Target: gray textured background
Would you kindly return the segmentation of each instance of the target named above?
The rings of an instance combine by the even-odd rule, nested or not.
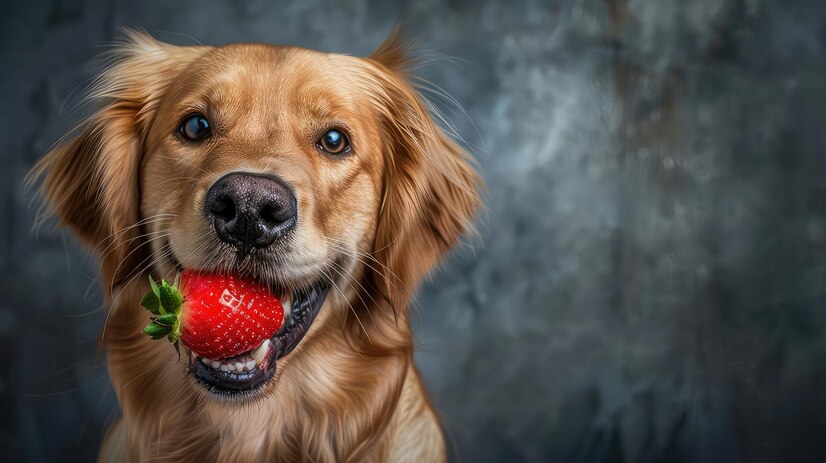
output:
[[[428,64],[420,73],[461,103],[469,118],[441,99],[458,132],[475,148],[488,183],[488,211],[475,249],[458,252],[420,295],[415,322],[420,349],[416,357],[443,417],[454,458],[463,461],[769,462],[826,460],[826,291],[826,2],[739,0],[598,0],[501,2],[448,1],[372,2],[359,1],[102,2],[67,1],[7,3],[0,14],[0,162],[0,398],[0,460],[89,461],[106,426],[118,409],[94,343],[102,322],[94,261],[69,237],[43,229],[36,238],[30,231],[35,207],[20,186],[27,169],[82,115],[61,108],[96,71],[90,60],[118,35],[117,26],[139,26],[172,43],[261,41],[366,55],[397,22],[403,19],[409,36],[424,36],[420,47]]]

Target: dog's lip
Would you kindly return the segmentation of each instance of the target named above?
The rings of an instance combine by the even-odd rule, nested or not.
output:
[[[294,293],[291,305],[291,315],[286,323],[288,325],[270,338],[278,353],[278,358],[284,357],[293,351],[306,334],[324,302],[330,286],[323,284],[316,284]]]
[[[273,375],[275,371],[276,356],[277,352],[271,344],[261,364],[247,372],[236,373],[213,368],[204,364],[200,357],[191,352],[188,369],[197,382],[214,393],[221,393],[226,395],[253,392],[267,382]]]
[[[291,308],[291,315],[284,328],[270,338],[270,347],[262,363],[249,371],[237,373],[213,368],[204,364],[196,354],[191,353],[188,370],[198,383],[214,394],[224,398],[241,398],[255,395],[267,385],[274,375],[277,367],[277,360],[291,353],[304,337],[323,304],[329,289],[328,285],[315,284],[294,293]]]

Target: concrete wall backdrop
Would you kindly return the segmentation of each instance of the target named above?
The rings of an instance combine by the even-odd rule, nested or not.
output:
[[[36,237],[31,231],[36,204],[21,188],[22,178],[38,157],[83,115],[69,105],[98,68],[89,63],[117,36],[119,26],[141,26],[162,40],[180,44],[259,41],[365,55],[400,21],[404,21],[409,36],[422,36],[423,76],[460,102],[466,113],[431,93],[479,157],[489,188],[480,241],[456,254],[422,290],[416,307],[417,361],[443,417],[455,461],[655,462],[729,462],[824,461],[826,454],[826,152],[826,3],[821,1],[713,0],[436,1],[370,2],[361,0],[180,2],[57,0],[3,3],[0,16],[0,351],[0,459],[7,461],[91,461],[104,428],[119,411],[94,341],[103,321],[94,261],[72,238],[43,228]]]

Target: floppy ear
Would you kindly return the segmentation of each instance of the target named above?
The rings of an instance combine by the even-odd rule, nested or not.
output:
[[[60,142],[33,167],[28,179],[30,184],[42,178],[41,191],[48,213],[56,215],[61,225],[70,227],[79,238],[102,255],[102,275],[111,279],[118,272],[131,271],[129,262],[124,262],[140,233],[137,226],[139,211],[139,168],[143,138],[167,85],[181,69],[204,52],[205,47],[179,47],[163,44],[142,33],[126,30],[127,40],[113,51],[113,62],[94,83],[88,98],[102,103],[102,107]]]
[[[481,181],[469,154],[449,138],[433,121],[425,103],[406,78],[405,69],[408,64],[407,51],[396,31],[369,59],[375,64],[376,72],[373,78],[381,88],[372,92],[384,131],[385,171],[382,200],[374,244],[374,255],[384,267],[374,284],[379,287],[395,309],[406,305],[419,282],[470,229],[480,204],[479,191]]]

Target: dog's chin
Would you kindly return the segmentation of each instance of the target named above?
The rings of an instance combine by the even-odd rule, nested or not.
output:
[[[318,314],[325,300],[330,286],[322,283],[311,283],[280,298],[284,309],[284,322],[279,331],[252,350],[230,358],[216,360],[200,357],[185,347],[185,351],[189,354],[187,372],[198,386],[207,390],[213,397],[224,400],[242,400],[251,399],[262,393],[271,383],[276,371],[278,360],[290,354],[301,342]],[[183,271],[184,267],[173,257],[170,264],[177,271]]]

